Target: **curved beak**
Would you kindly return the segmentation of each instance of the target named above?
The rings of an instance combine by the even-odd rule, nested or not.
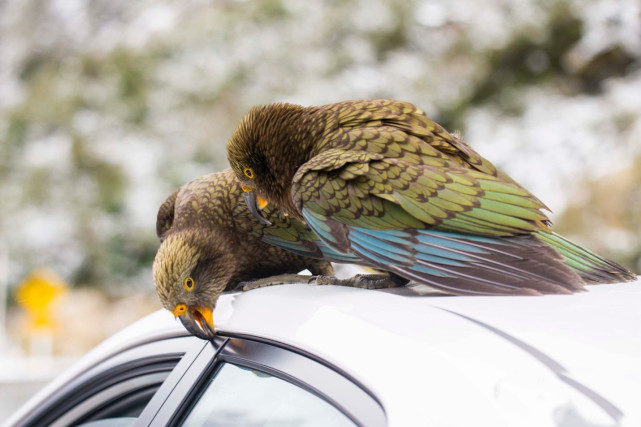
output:
[[[265,218],[260,211],[268,204],[267,200],[256,194],[254,190],[248,188],[243,186],[243,195],[247,206],[249,210],[256,219],[261,223],[265,225],[272,225],[272,223]]]
[[[187,313],[177,316],[188,332],[197,337],[206,340],[210,340],[214,338],[215,333],[214,328],[212,308],[202,306],[190,309]]]

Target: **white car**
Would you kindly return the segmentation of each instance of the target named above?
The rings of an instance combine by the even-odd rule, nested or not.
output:
[[[411,287],[377,291],[328,286],[286,285],[221,296],[214,315],[218,336],[210,342],[187,335],[182,326],[166,311],[155,312],[106,341],[28,402],[8,421],[7,425],[88,425],[92,426],[165,425],[203,426],[207,425],[398,426],[641,426],[641,280],[630,283],[590,286],[589,291],[573,295],[530,297],[454,297],[431,294],[420,295]]]

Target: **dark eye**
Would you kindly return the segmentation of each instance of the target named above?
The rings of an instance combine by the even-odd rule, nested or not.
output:
[[[256,176],[251,168],[245,168],[243,171],[246,177],[250,179],[252,179]]]
[[[184,286],[187,291],[192,291],[194,287],[195,283],[192,277],[187,277],[184,281]]]

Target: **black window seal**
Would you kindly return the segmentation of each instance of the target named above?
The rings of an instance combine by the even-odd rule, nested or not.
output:
[[[121,401],[129,396],[151,388],[158,389],[169,373],[169,371],[164,372],[148,373],[138,376],[125,379],[122,381],[116,382],[98,392],[92,394],[81,401],[59,416],[54,422],[45,424],[55,427],[81,424],[89,421],[95,418],[96,414]]]
[[[84,418],[78,421],[79,424],[107,418],[122,417],[123,411],[131,411],[131,407],[140,407],[142,403],[141,412],[162,384],[162,382],[156,384],[152,384],[146,387],[136,389],[130,393],[123,395],[119,395],[116,399],[101,407],[97,407],[93,412],[86,414]],[[167,371],[165,378],[169,373]],[[129,417],[134,415],[125,415]]]
[[[218,334],[224,337],[245,339],[259,342],[284,349],[311,359],[340,374],[358,386],[374,400],[380,407],[384,409],[384,407],[376,395],[357,379],[348,372],[320,357],[312,353],[298,347],[288,344],[276,341],[268,338],[255,336],[256,335],[237,333],[230,333],[225,332]]]
[[[169,406],[160,408],[152,422],[146,424],[147,420],[140,419],[136,426],[150,425],[155,426],[179,426],[199,397],[217,369],[225,362],[264,372],[291,383],[317,396],[337,409],[358,425],[377,426],[387,426],[387,418],[383,406],[373,393],[343,370],[314,355],[295,347],[271,340],[250,335],[224,333],[216,336],[224,340],[221,345],[211,348],[198,356],[201,360],[190,368],[196,371],[183,376],[186,383],[179,389],[175,386],[175,395],[164,397]],[[351,387],[350,394],[342,399],[335,397]],[[253,354],[248,354],[241,349],[252,347]],[[289,358],[299,363],[288,364],[284,361]],[[314,381],[309,381],[310,377],[315,377]],[[274,357],[279,358],[282,362],[278,362]],[[300,369],[301,363],[306,369]]]
[[[76,374],[76,378],[85,375],[88,371],[92,370],[97,366],[122,353],[141,347],[158,342],[167,341],[174,339],[187,338],[195,338],[186,331],[172,331],[167,332],[162,332],[142,340],[133,340],[111,349],[109,353],[105,353],[101,358],[95,360],[92,365],[81,371]],[[178,352],[174,353],[180,357],[185,353],[178,350]]]
[[[47,396],[35,407],[16,422],[21,426],[33,426],[48,425],[60,418],[87,399],[120,382],[136,377],[138,373],[145,375],[149,374],[150,369],[155,370],[154,364],[160,371],[170,371],[176,368],[180,361],[194,344],[174,348],[170,347],[160,352],[152,352],[148,356],[144,356],[146,346],[171,346],[177,344],[174,339],[181,339],[187,342],[192,341],[192,337],[176,337],[134,346],[121,353],[113,354],[88,368],[84,370]]]
[[[198,351],[184,357],[153,397],[141,414],[134,426],[139,427],[153,425],[172,425],[178,423],[185,410],[198,394],[202,384],[206,381],[214,367],[213,361],[229,339],[217,337],[212,341],[202,341]]]

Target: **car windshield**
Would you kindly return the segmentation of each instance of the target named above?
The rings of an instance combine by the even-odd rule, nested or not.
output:
[[[353,422],[330,404],[306,390],[268,374],[230,364],[225,362],[214,376],[182,425],[191,427],[200,426],[339,426],[354,426]]]

